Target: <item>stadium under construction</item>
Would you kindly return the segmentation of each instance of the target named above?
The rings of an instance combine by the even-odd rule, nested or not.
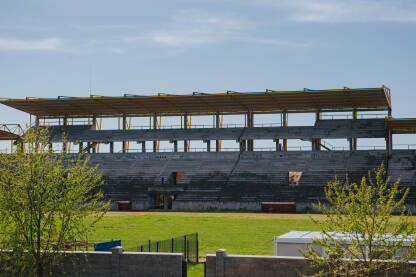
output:
[[[128,94],[118,97],[93,96],[80,98],[76,97],[4,99],[0,103],[30,114],[33,119],[32,126],[49,126],[51,145],[59,145],[59,151],[71,152],[80,151],[90,156],[92,165],[98,164],[105,181],[104,190],[111,201],[113,210],[119,207],[136,210],[159,209],[187,210],[232,209],[260,210],[262,202],[295,202],[297,211],[311,208],[312,204],[324,197],[323,187],[337,175],[341,180],[348,174],[350,180],[357,181],[383,162],[389,174],[394,180],[400,176],[401,186],[413,186],[416,182],[416,150],[394,148],[393,135],[416,133],[416,119],[392,118],[392,110],[390,89],[384,86],[380,88],[324,90],[279,91],[267,90],[262,92],[246,93],[230,91],[218,94],[194,93],[187,95],[160,94],[153,96],[144,96]],[[17,125],[0,125],[0,139],[18,142],[24,131]],[[290,116],[297,113],[308,114],[314,121],[310,126],[289,126]],[[383,146],[379,148],[361,149],[359,139],[383,139]],[[278,125],[255,124],[255,116],[269,115],[280,119]],[[308,149],[289,149],[288,140],[300,140],[311,145]],[[338,150],[324,142],[330,139],[347,141],[347,147]],[[234,115],[242,116],[239,125],[224,125],[224,118]],[[117,128],[102,130],[101,121],[113,118],[118,124]],[[212,123],[204,126],[192,125],[199,116],[212,117]],[[164,127],[160,123],[165,117],[178,118],[177,126]],[[140,118],[148,123],[146,127],[132,128],[131,118]],[[255,145],[257,140],[273,142],[273,149],[264,149]],[[407,205],[415,209],[416,192],[411,190]],[[223,149],[224,140],[238,143],[238,149]],[[204,142],[204,148],[194,149],[190,147],[192,141]],[[160,142],[169,142],[171,147],[167,149],[160,149]],[[139,149],[131,150],[132,143],[137,143]],[[327,114],[343,116],[328,118]]]

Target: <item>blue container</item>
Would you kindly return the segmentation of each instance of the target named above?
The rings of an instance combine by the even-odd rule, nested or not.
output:
[[[94,251],[106,251],[111,252],[111,248],[115,247],[116,246],[121,246],[121,240],[114,240],[112,241],[105,242],[99,243],[95,243],[94,246]]]

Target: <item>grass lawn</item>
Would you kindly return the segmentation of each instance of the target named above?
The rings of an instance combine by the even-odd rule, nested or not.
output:
[[[161,240],[192,233],[199,232],[199,241],[200,257],[205,257],[206,254],[215,254],[216,249],[225,248],[229,254],[244,254],[273,255],[273,237],[287,232],[291,230],[317,230],[317,226],[310,220],[310,215],[296,214],[272,214],[250,213],[208,213],[186,212],[109,212],[102,221],[97,224],[96,231],[91,235],[92,239],[97,240],[120,239],[130,246],[149,240]],[[319,215],[311,215],[315,217],[322,217]]]

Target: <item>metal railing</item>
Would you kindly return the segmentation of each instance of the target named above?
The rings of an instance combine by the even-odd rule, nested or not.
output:
[[[164,240],[153,241],[149,240],[148,243],[144,244],[138,246],[138,252],[154,252],[177,253],[183,253],[185,258],[188,262],[195,263],[199,263],[199,250],[198,233],[195,233]]]

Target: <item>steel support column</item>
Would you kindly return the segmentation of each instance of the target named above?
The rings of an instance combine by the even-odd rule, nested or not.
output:
[[[287,112],[283,112],[281,115],[281,123],[282,127],[287,127],[288,125],[288,114]],[[287,138],[283,138],[283,144],[282,151],[287,151]]]
[[[157,127],[158,123],[157,119],[157,115],[156,112],[153,116],[153,129],[157,129],[158,125]],[[157,152],[157,149],[158,141],[154,140],[153,143],[153,152]]]
[[[246,123],[246,127],[249,128],[253,128],[254,126],[254,116],[252,112],[248,112],[246,115],[247,118]],[[253,151],[254,149],[254,141],[252,140],[247,140],[247,151]]]
[[[122,130],[125,131],[126,131],[127,127],[127,120],[126,115],[123,115],[122,118]],[[127,143],[126,141],[122,141],[122,153],[126,153],[127,151]]]
[[[220,115],[218,111],[215,116],[215,128],[220,128]],[[218,140],[216,140],[216,152],[219,152],[220,150],[220,141]]]
[[[183,127],[185,130],[188,129],[188,116],[186,112],[184,115],[183,121],[184,119],[183,123],[184,125]],[[188,152],[188,145],[189,141],[188,140],[184,140],[184,152]]]

